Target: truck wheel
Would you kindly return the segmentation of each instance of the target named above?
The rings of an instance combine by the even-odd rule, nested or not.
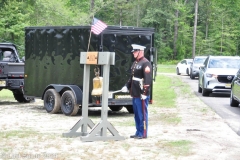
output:
[[[122,106],[109,106],[109,108],[113,111],[119,111],[124,107]]]
[[[126,107],[127,111],[132,114],[133,112],[134,114],[133,107],[132,105],[131,105],[127,106]]]
[[[32,100],[30,99],[26,99],[22,93],[13,93],[15,100],[16,100],[20,103],[28,103]]]
[[[79,107],[74,96],[72,91],[65,91],[62,96],[61,99],[61,109],[64,114],[68,116],[73,116],[77,114],[78,113]]]
[[[47,112],[50,113],[54,114],[55,113],[59,112],[60,108],[60,96],[58,92],[57,93],[55,89],[49,89],[45,92],[44,97],[44,106]]]

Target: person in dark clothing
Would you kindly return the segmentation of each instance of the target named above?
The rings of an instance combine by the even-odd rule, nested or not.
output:
[[[144,52],[145,46],[138,45],[136,44],[132,44],[133,49],[132,52],[136,60],[133,63],[131,69],[131,76],[125,85],[121,90],[123,91],[121,92],[126,92],[130,91],[130,95],[132,96],[133,109],[134,113],[134,117],[136,128],[136,132],[135,134],[130,136],[130,138],[140,139],[145,138],[147,138],[148,122],[148,104],[150,96],[150,86],[152,82],[152,66],[150,62],[144,57]]]

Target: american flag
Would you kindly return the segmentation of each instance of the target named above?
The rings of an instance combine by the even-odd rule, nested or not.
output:
[[[93,24],[91,28],[91,32],[92,32],[97,35],[101,33],[106,27],[107,29],[107,25],[101,21],[96,18],[93,18]]]

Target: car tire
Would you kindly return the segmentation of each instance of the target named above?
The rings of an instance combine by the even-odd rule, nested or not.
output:
[[[189,75],[189,69],[187,67],[186,73],[189,77],[190,73]]]
[[[233,107],[238,107],[239,106],[239,102],[233,98],[233,95],[231,90],[230,101],[230,106]]]
[[[190,73],[190,77],[191,79],[195,79],[195,77],[191,74],[193,73]]]
[[[206,89],[202,88],[202,96],[209,96],[210,92]]]
[[[178,67],[176,70],[176,74],[179,75],[180,75]]]
[[[201,93],[202,93],[202,87],[201,89],[199,82],[198,85],[198,92]]]
[[[191,79],[195,79],[195,76],[193,76],[192,71],[191,69],[190,73],[190,77]]]
[[[206,89],[204,87],[204,83],[205,85],[204,80],[203,78],[202,83],[202,96],[209,96],[210,92]]]

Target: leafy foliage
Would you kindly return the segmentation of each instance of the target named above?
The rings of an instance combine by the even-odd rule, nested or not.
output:
[[[24,1],[20,0],[0,0],[0,42],[11,42],[16,44],[19,48],[22,56],[24,53],[24,28],[28,26],[35,26],[90,25],[93,16],[97,17],[109,25],[135,26],[138,27],[150,27],[155,28],[155,46],[158,52],[158,61],[163,62],[192,57],[193,39],[194,9],[195,0],[134,0],[56,0],[28,0]],[[239,11],[240,5],[240,1],[228,0],[230,1],[220,0],[199,0],[196,45],[196,55],[239,55],[240,49],[240,23],[239,25],[240,15]],[[174,50],[174,45],[176,49],[176,56]]]
[[[28,25],[29,25],[29,15],[25,10],[24,4],[23,2],[19,2],[16,0],[7,0],[2,3],[1,2],[2,6],[0,10],[1,14],[0,15],[0,40],[4,42],[10,42],[15,43],[15,44],[20,46],[19,49],[22,50],[23,43],[22,43],[24,40],[24,27]]]

